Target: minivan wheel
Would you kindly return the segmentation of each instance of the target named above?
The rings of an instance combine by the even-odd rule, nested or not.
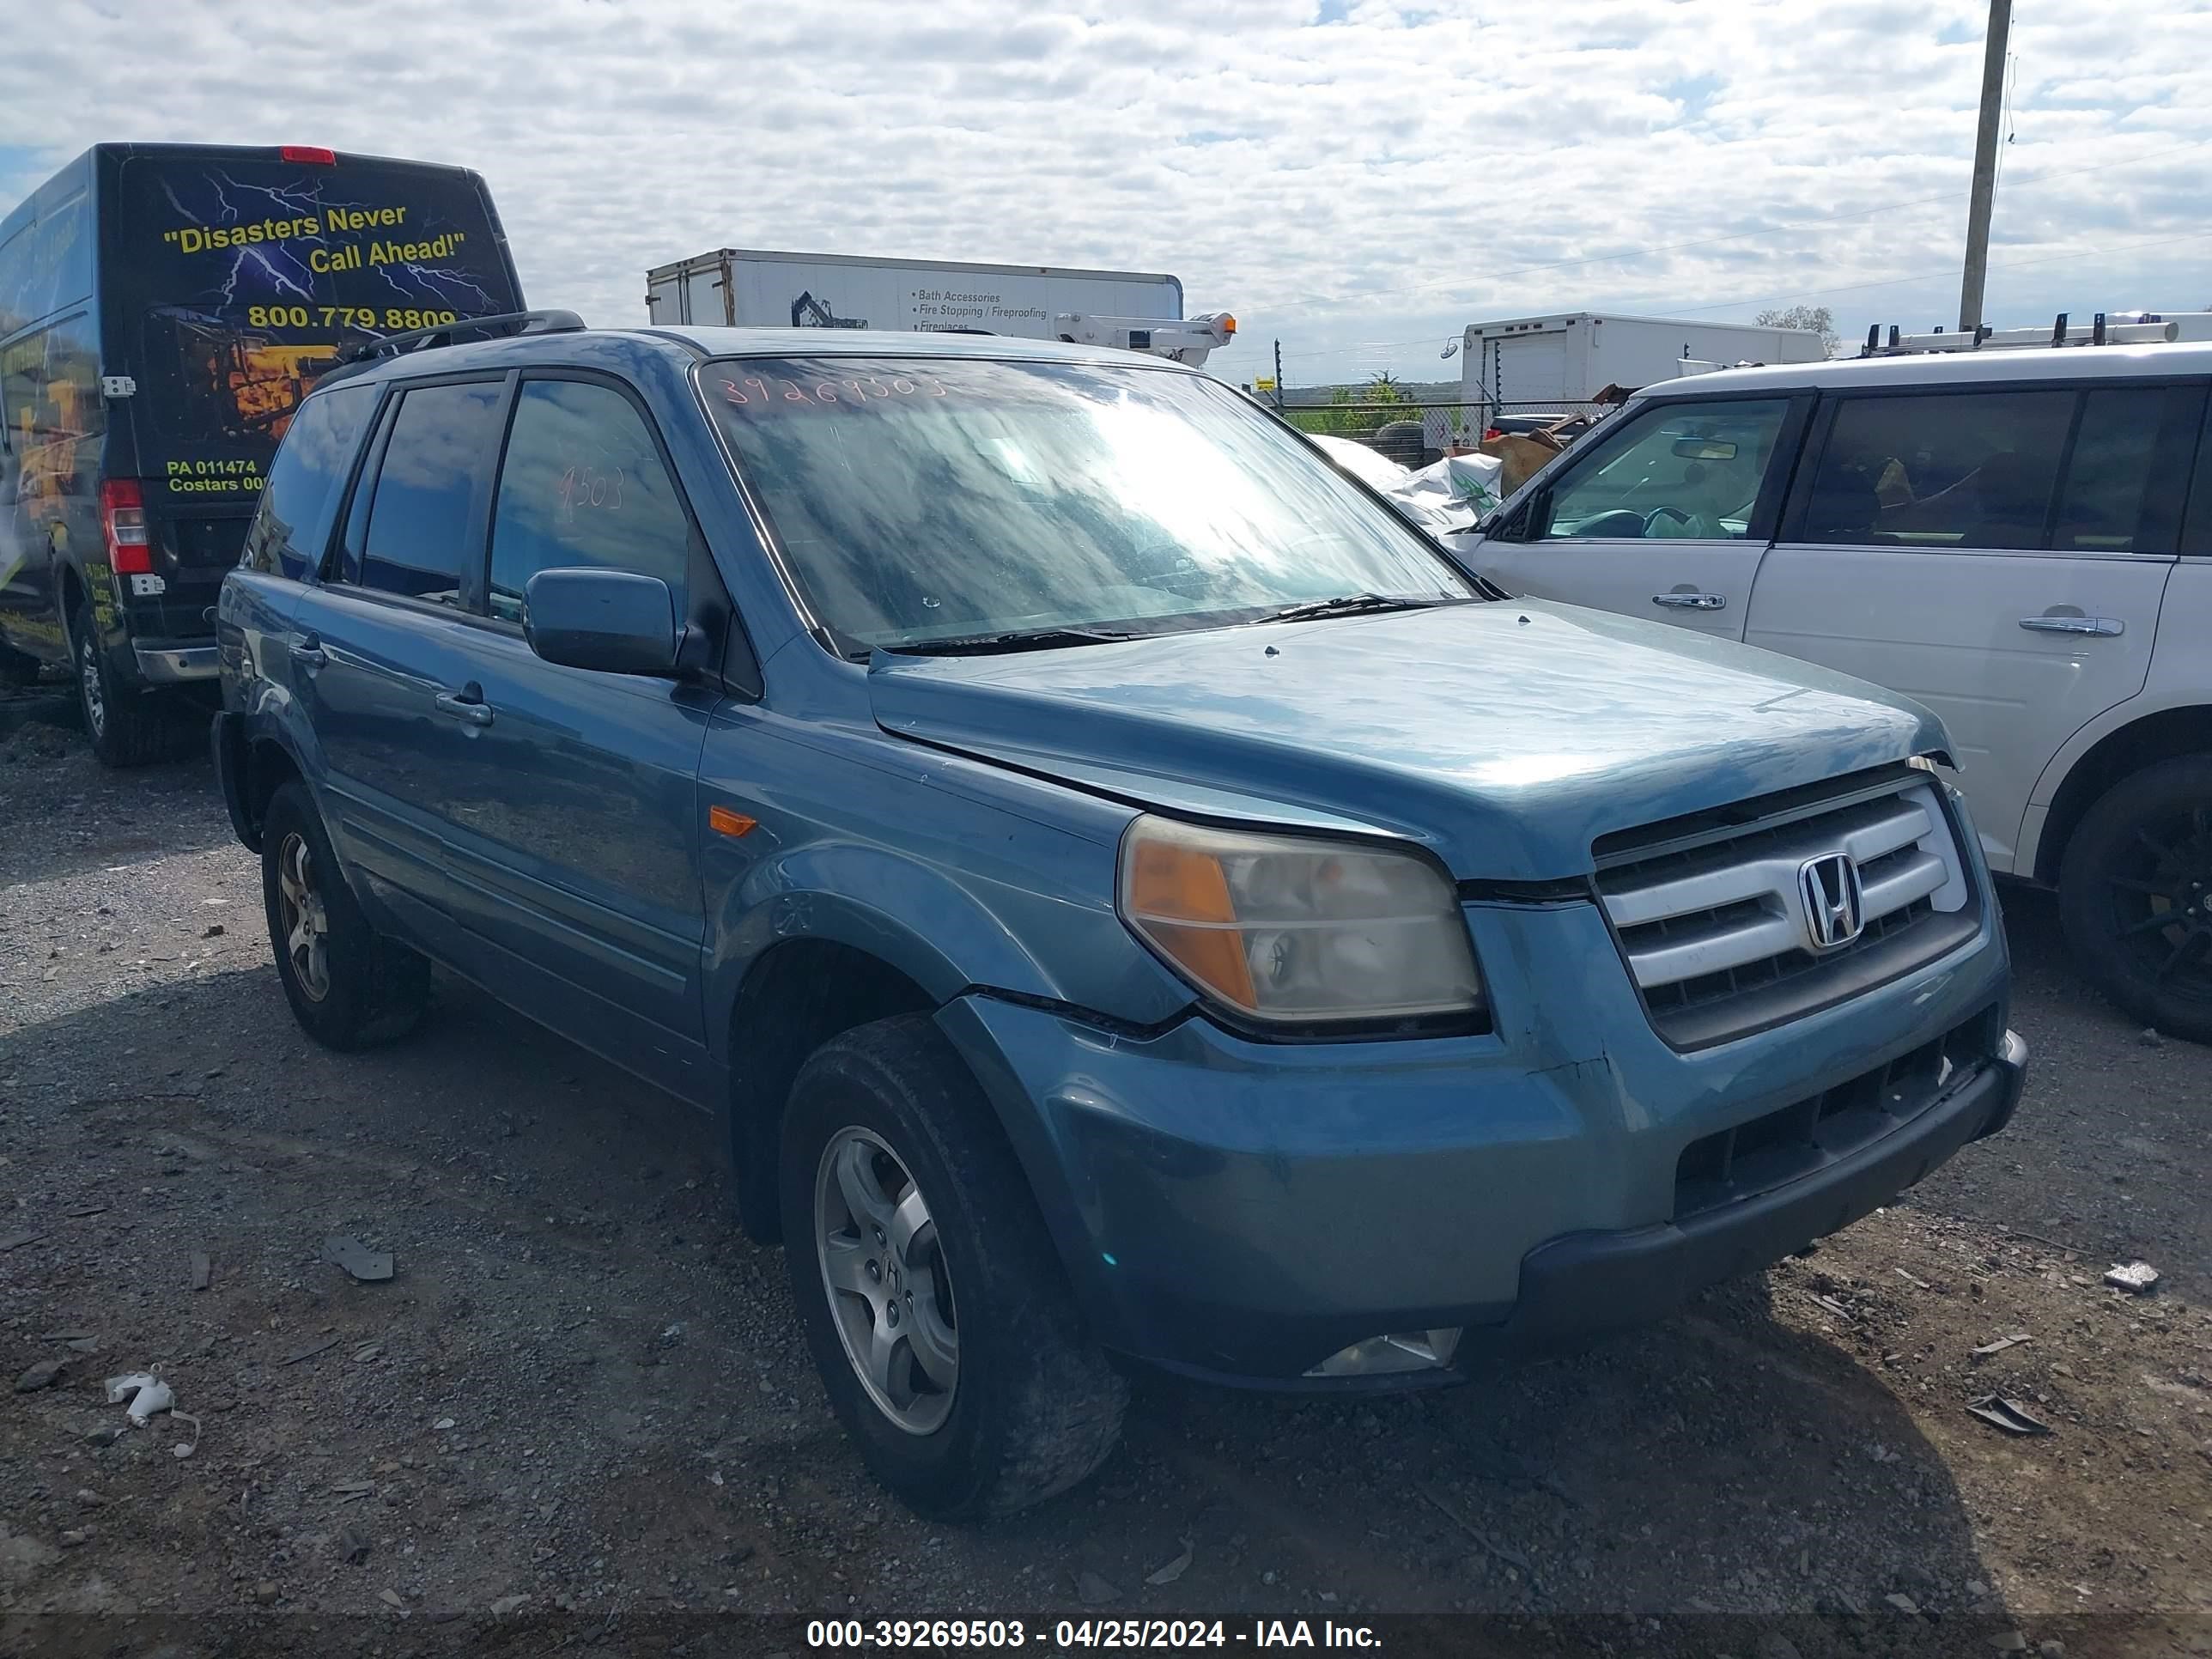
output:
[[[2212,1042],[2212,754],[2168,760],[2131,775],[2112,787],[2085,813],[2067,848],[2059,883],[2062,921],[2069,944],[2100,989],[2131,1016],[2163,1032],[2200,1042]]]
[[[295,1017],[313,1038],[335,1049],[354,1050],[394,1040],[417,1025],[429,995],[428,964],[416,951],[374,930],[349,888],[305,786],[294,780],[278,787],[264,816],[262,832],[264,901],[277,972]]]
[[[117,684],[100,647],[90,601],[81,599],[71,616],[69,631],[72,667],[82,717],[96,759],[111,767],[125,768],[147,764],[168,754],[175,729],[164,717],[165,711],[134,689]]]
[[[848,1030],[810,1057],[793,1086],[784,1127],[780,1175],[787,1267],[802,1326],[834,1410],[875,1476],[917,1512],[935,1518],[973,1518],[1008,1513],[1039,1503],[1082,1481],[1111,1453],[1127,1404],[1127,1385],[1083,1331],[1066,1280],[1022,1172],[971,1076],[927,1016],[904,1015]]]

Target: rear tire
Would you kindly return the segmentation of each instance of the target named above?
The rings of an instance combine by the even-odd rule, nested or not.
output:
[[[159,702],[116,681],[100,644],[90,601],[81,599],[70,618],[71,665],[81,714],[95,757],[108,767],[122,769],[145,765],[167,756],[175,740],[175,728]]]
[[[2130,1016],[2165,1033],[2212,1043],[2212,755],[2194,755],[2159,763],[2123,779],[2088,809],[2067,846],[2059,882],[2062,922],[2069,942],[2097,988]]]
[[[978,1518],[1024,1509],[1079,1484],[1113,1450],[1127,1404],[1127,1385],[1083,1332],[1071,1291],[1026,1181],[971,1075],[927,1015],[902,1015],[846,1031],[815,1051],[794,1081],[784,1127],[780,1177],[787,1261],[799,1318],[834,1409],[877,1479],[925,1517]],[[888,1363],[866,1366],[881,1337]]]
[[[305,785],[294,780],[278,787],[264,816],[262,832],[264,901],[278,975],[295,1017],[309,1036],[331,1048],[350,1052],[397,1040],[418,1024],[429,997],[428,963],[419,953],[374,929],[349,890]]]

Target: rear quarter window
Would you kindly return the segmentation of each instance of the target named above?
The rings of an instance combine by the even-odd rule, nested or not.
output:
[[[319,565],[353,456],[376,406],[376,387],[365,386],[336,388],[308,399],[301,408],[276,459],[247,538],[241,562],[246,569],[300,580]]]

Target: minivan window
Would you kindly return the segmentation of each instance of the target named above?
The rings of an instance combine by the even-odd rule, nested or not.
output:
[[[701,385],[796,584],[817,618],[849,641],[898,647],[1006,632],[1079,629],[1142,633],[1216,625],[1308,602],[1369,594],[1418,604],[1471,599],[1475,592],[1414,530],[1368,497],[1284,427],[1226,386],[1200,375],[1136,364],[831,357],[714,361],[700,367]]]
[[[521,386],[507,443],[492,530],[489,605],[494,616],[520,622],[529,577],[545,568],[594,565],[658,577],[667,583],[681,616],[690,536],[687,516],[649,428],[629,398],[610,386],[586,382],[532,380]]]
[[[2042,549],[2077,394],[2069,390],[1999,391],[1940,394],[1850,397],[1838,403],[1829,437],[1808,493],[1804,538],[1814,542],[2021,549]]]
[[[2146,496],[2151,490],[2160,434],[2167,415],[2168,396],[2160,387],[2124,386],[2089,392],[2085,397],[2065,478],[2060,489],[2050,545],[2057,550],[2172,552],[2171,534],[2156,535],[2156,526],[2146,523]]]
[[[247,538],[242,562],[246,568],[299,580],[320,562],[347,472],[363,428],[376,408],[376,389],[368,385],[335,388],[301,404],[274,463]]]
[[[470,558],[471,508],[478,487],[488,483],[502,386],[496,381],[418,386],[404,393],[386,444],[374,489],[359,580],[365,586],[439,604],[460,605],[463,572]]]
[[[1547,510],[1532,527],[1534,538],[1737,539],[1746,536],[1789,406],[1786,398],[1701,402],[1668,401],[1648,407],[1605,437],[1598,454],[1583,461],[1550,493]]]

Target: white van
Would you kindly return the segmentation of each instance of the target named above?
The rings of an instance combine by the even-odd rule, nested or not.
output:
[[[1942,716],[1992,869],[2057,888],[2069,939],[2087,972],[2124,1009],[2164,1030],[2212,1042],[2212,436],[2205,428],[2212,345],[2164,344],[1901,356],[1713,373],[1651,386],[1452,546],[1466,563],[1513,591],[1644,617],[1776,650],[1875,681],[1925,702]]]

